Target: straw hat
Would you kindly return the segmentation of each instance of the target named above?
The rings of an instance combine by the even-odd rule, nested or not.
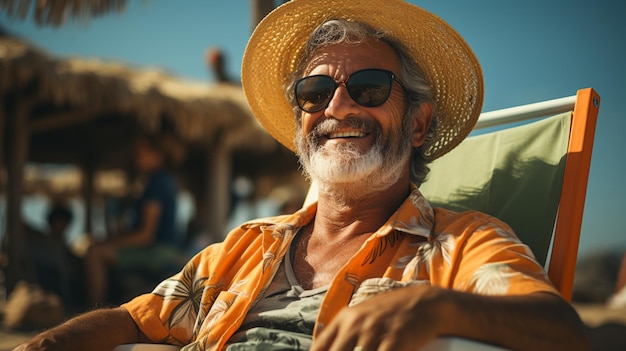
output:
[[[302,56],[305,42],[312,31],[323,22],[329,19],[341,19],[361,22],[375,28],[380,28],[404,44],[423,71],[433,91],[438,122],[435,139],[429,151],[434,158],[440,157],[460,143],[471,131],[481,111],[483,99],[483,78],[479,62],[470,48],[459,34],[448,24],[430,12],[401,0],[352,0],[348,1],[318,0],[292,0],[277,8],[263,19],[252,34],[245,51],[242,64],[242,83],[244,92],[256,118],[273,137],[291,150],[295,150],[294,140],[295,124],[292,107],[286,98],[284,89]]]

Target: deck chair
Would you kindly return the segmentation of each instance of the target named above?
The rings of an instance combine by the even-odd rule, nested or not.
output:
[[[579,90],[575,96],[485,113],[481,115],[475,129],[479,130],[509,124],[513,127],[469,137],[451,152],[432,163],[430,177],[419,189],[433,205],[456,210],[479,210],[497,217],[511,225],[521,239],[530,246],[537,258],[547,269],[549,277],[563,296],[570,301],[571,296],[593,140],[600,98],[592,88]],[[421,351],[506,351],[502,348],[461,338],[449,337],[436,339]],[[178,349],[167,345],[132,344],[120,346],[113,351],[168,351]],[[304,204],[315,201],[317,191],[313,184]]]
[[[524,243],[530,246],[538,261],[544,265],[550,279],[565,299],[571,300],[574,275],[596,123],[599,107],[600,97],[592,88],[579,90],[574,96],[511,108],[482,114],[473,133],[456,148],[433,163],[429,179],[419,188],[432,205],[459,211],[473,209],[495,216],[510,225]],[[501,127],[506,124],[508,128],[478,135],[477,130],[497,126]]]

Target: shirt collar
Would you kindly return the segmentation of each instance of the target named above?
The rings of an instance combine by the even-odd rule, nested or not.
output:
[[[386,235],[394,230],[403,232],[409,234],[421,236],[426,238],[430,238],[434,223],[434,212],[431,206],[415,185],[412,184],[410,193],[393,215],[381,227],[375,234],[381,236]],[[296,228],[302,227],[312,221],[315,215],[317,208],[317,201],[290,215],[287,215],[257,219],[245,223],[241,226],[247,229],[259,226],[286,226]]]
[[[409,195],[396,211],[382,227],[377,233],[383,235],[388,233],[393,230],[404,232],[408,234],[418,235],[429,238],[434,227],[434,212],[431,206],[415,185],[411,184],[411,190]]]

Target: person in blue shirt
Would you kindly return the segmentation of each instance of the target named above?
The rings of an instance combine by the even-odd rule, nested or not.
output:
[[[176,228],[176,213],[178,186],[172,170],[182,157],[182,150],[173,137],[166,135],[142,134],[137,139],[134,146],[134,158],[136,170],[145,180],[145,186],[134,207],[134,220],[130,232],[110,234],[105,242],[96,243],[90,247],[85,258],[87,304],[91,306],[107,302],[110,271],[114,267],[118,272],[137,271],[150,272],[167,271],[167,265],[178,266],[177,261],[182,260],[181,253],[182,238]]]

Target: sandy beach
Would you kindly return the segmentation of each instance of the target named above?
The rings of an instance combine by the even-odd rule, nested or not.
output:
[[[37,333],[35,332],[26,332],[12,331],[8,330],[4,329],[0,329],[0,351],[9,351],[24,341],[28,339]]]

